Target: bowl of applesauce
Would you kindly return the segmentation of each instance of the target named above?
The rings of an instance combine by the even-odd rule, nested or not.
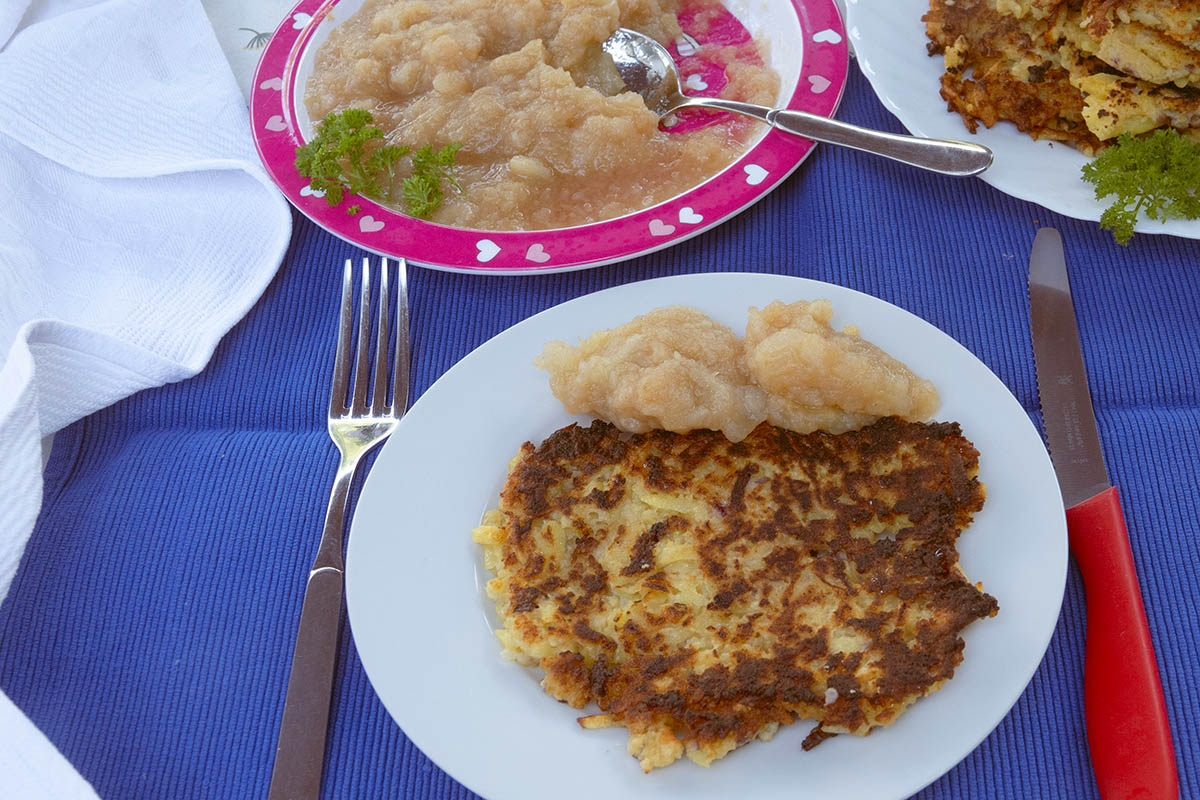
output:
[[[814,144],[737,115],[688,109],[660,121],[636,93],[627,91],[599,46],[620,26],[642,31],[665,45],[677,63],[684,92],[833,115],[845,83],[848,57],[844,28],[834,0],[508,0],[301,0],[276,31],[261,58],[253,85],[250,110],[255,142],[268,173],[298,210],[336,235],[368,250],[437,269],[519,274],[588,268],[652,252],[707,230],[742,210],[780,184],[807,156]],[[296,151],[315,138],[320,121],[351,109],[366,110],[379,133],[366,144],[365,155],[386,144],[411,153],[455,151],[434,203],[412,204],[406,179],[419,168],[410,155],[371,175],[376,189],[343,196],[336,204],[296,167]]]

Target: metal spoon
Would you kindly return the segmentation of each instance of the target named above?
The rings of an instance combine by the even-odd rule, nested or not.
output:
[[[953,176],[968,176],[980,173],[991,165],[994,155],[988,147],[965,142],[917,137],[870,130],[809,113],[787,109],[774,109],[749,103],[713,98],[688,96],[681,93],[678,71],[668,51],[654,39],[633,30],[620,28],[604,43],[602,48],[612,59],[626,87],[642,96],[648,108],[661,118],[684,107],[701,107],[733,112],[753,117],[784,131],[818,141],[847,147],[876,154],[914,166]]]

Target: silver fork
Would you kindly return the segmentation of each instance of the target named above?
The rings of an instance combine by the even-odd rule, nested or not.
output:
[[[406,409],[409,384],[408,316],[405,260],[398,259],[398,285],[394,330],[388,331],[388,263],[381,258],[373,379],[373,388],[368,396],[371,380],[370,357],[371,267],[364,258],[352,395],[347,406],[351,363],[354,281],[352,261],[347,260],[344,273],[337,344],[327,428],[340,453],[340,462],[328,505],[323,535],[307,581],[268,796],[270,800],[306,800],[319,797],[344,587],[343,528],[350,485],[360,458],[392,433]],[[388,353],[392,335],[395,339],[391,405],[387,403],[389,365]]]

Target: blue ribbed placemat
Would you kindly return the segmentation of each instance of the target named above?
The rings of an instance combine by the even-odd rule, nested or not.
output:
[[[298,218],[292,249],[265,297],[219,347],[209,367],[196,379],[139,394],[80,422],[58,435],[48,469],[44,509],[11,593],[0,611],[0,684],[107,799],[264,797],[305,576],[314,550],[336,459],[323,420],[341,263],[362,253]],[[1053,224],[1064,233],[1084,346],[1110,473],[1122,495],[1164,681],[1186,797],[1200,795],[1194,755],[1200,752],[1200,532],[1194,501],[1200,465],[1200,243],[1140,234],[1124,249],[1093,224],[1070,220],[1002,195],[979,181],[943,179],[847,150],[821,146],[786,184],[744,214],[697,239],[636,261],[567,275],[509,278],[411,271],[414,387],[417,394],[473,347],[537,311],[587,292],[644,278],[704,271],[752,270],[805,276],[854,287],[909,309],[956,337],[991,367],[1037,420],[1025,283],[1028,251],[1038,223]],[[1071,571],[1062,618],[1045,661],[1021,700],[993,734],[954,770],[920,794],[921,798],[1095,798],[1080,703],[1084,612],[1079,577]],[[472,797],[413,747],[377,701],[347,635],[342,642],[326,778],[326,797],[443,799]],[[900,131],[855,69],[839,117],[863,125]]]

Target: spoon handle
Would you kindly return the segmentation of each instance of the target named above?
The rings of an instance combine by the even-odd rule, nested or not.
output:
[[[687,95],[676,95],[672,108],[695,107],[701,107],[731,112],[755,118],[767,124],[772,124],[770,116],[774,109],[769,107],[750,103],[720,98],[698,97]]]
[[[992,164],[993,151],[980,145],[958,141],[917,137],[870,130],[835,120],[795,110],[775,109],[767,113],[766,120],[776,128],[814,140],[847,147],[879,155],[914,166],[952,176],[970,176],[980,173]]]
[[[753,104],[716,98],[702,98],[687,96],[685,106],[699,106],[742,114],[756,118],[786,132],[825,143],[844,146],[879,155],[914,166],[952,176],[968,176],[980,173],[992,164],[993,151],[981,145],[957,141],[916,137],[871,130],[809,113],[785,109],[774,109]]]

